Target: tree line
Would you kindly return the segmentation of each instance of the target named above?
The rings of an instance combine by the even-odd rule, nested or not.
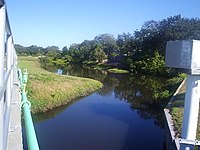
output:
[[[167,41],[174,40],[186,40],[191,39],[200,40],[200,20],[197,18],[189,18],[181,17],[181,14],[176,16],[172,16],[162,20],[157,21],[153,20],[148,21],[143,24],[140,30],[136,30],[132,33],[125,33],[119,34],[117,38],[110,34],[102,34],[97,36],[92,40],[86,40],[81,43],[77,44],[72,44],[68,49],[65,45],[61,51],[55,46],[44,48],[33,46],[28,47],[24,48],[23,46],[16,45],[15,48],[19,54],[36,55],[47,55],[43,58],[43,62],[55,64],[64,66],[71,63],[76,64],[86,64],[91,62],[102,63],[104,62],[117,64],[121,68],[126,69],[132,72],[139,72],[152,74],[156,75],[160,75],[166,74],[166,69],[164,65],[165,48]]]
[[[54,52],[54,51],[59,53],[59,51],[60,51],[58,46],[49,46],[45,48],[35,45],[32,45],[28,47],[25,47],[19,44],[15,44],[15,48],[18,55],[25,56],[30,56],[28,55],[37,56],[46,55],[49,51],[49,53]]]

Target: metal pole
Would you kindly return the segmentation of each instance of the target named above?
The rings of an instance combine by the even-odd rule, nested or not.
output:
[[[6,67],[7,71],[11,69],[12,69],[12,36],[9,36],[7,42],[7,49],[6,47],[7,51],[7,61],[6,65],[7,63]],[[9,76],[7,84],[6,93],[6,101],[7,107],[10,107],[11,99],[11,87],[12,81],[11,83],[12,79],[12,70],[11,73]]]
[[[3,86],[4,78],[4,61],[5,45],[5,20],[6,22],[5,13],[5,6],[2,6],[0,9],[0,87],[1,89],[4,85]],[[0,150],[3,150],[4,140],[3,136],[4,122],[4,100],[3,95],[0,99]]]
[[[196,135],[198,118],[199,108],[200,89],[200,76],[196,76],[188,75],[186,82],[186,91],[184,107],[183,123],[182,128],[182,133],[181,138],[185,140],[187,142],[181,143],[181,150],[192,150],[194,149],[194,142],[196,140]],[[193,142],[189,142],[192,141],[193,141]]]
[[[6,109],[4,119],[4,149],[6,149],[8,133],[9,126],[10,114],[10,108],[12,95],[11,84],[12,84],[11,81],[12,75],[11,77],[12,61],[12,36],[8,36],[7,41],[7,45],[6,49],[7,53],[6,64],[6,71],[9,72],[10,70],[10,74],[6,74],[8,75],[8,79],[6,87],[6,106],[3,106],[7,108]]]
[[[13,57],[15,65],[17,65],[17,56],[16,51],[14,47],[14,43],[13,46],[13,52],[14,54],[13,55],[14,59]]]
[[[10,46],[11,54],[11,59],[10,57],[11,61],[11,68],[12,66],[11,75],[11,91],[12,93],[14,79],[14,54],[13,50],[14,52],[13,38],[11,40],[11,48]]]

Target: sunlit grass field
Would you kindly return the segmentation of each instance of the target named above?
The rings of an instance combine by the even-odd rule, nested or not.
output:
[[[27,69],[29,74],[28,77],[29,77],[27,85],[28,94],[28,98],[32,105],[31,109],[33,113],[41,113],[62,105],[66,104],[73,100],[78,98],[79,97],[85,96],[98,89],[102,87],[102,83],[98,81],[91,79],[75,77],[71,76],[59,75],[49,72],[40,67],[40,64],[37,57],[19,57],[18,61],[18,65],[22,70],[26,68]]]

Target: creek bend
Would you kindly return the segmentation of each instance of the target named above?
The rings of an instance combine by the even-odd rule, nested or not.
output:
[[[159,78],[125,74],[114,74],[103,71],[79,68],[75,68],[71,68],[63,69],[63,73],[76,76],[92,78],[101,81],[104,85],[104,87],[98,91],[88,96],[76,100],[65,106],[60,107],[43,114],[34,117],[34,123],[40,147],[43,150],[120,150],[160,150],[165,149],[164,128],[164,115],[162,109],[160,109],[157,103],[155,105],[153,98],[152,98],[155,91],[159,91],[160,85],[163,85],[164,79]],[[55,71],[55,68],[50,68],[51,71]],[[27,149],[26,143],[24,142],[25,149]]]

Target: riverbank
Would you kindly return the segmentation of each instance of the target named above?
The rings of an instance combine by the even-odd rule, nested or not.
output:
[[[129,72],[128,70],[120,69],[118,66],[118,64],[108,63],[100,63],[92,62],[88,62],[84,64],[84,67],[89,68],[95,69],[98,70],[105,70],[109,72],[114,73],[120,74],[129,73]]]
[[[49,72],[40,67],[40,65],[37,58],[35,57],[19,57],[19,61],[18,66],[22,69],[27,68],[28,69],[29,77],[27,85],[28,94],[28,98],[32,105],[31,109],[32,113],[41,113],[52,109],[56,107],[61,106],[68,103],[73,100],[83,96],[89,95],[91,93],[95,91],[103,86],[101,82],[91,79],[83,78],[71,76],[59,75]]]
[[[185,99],[186,85],[184,80],[182,84],[179,88],[177,92],[172,98],[170,102],[168,104],[166,109],[170,110],[169,111],[170,116],[171,114],[171,120],[172,118],[171,122],[173,130],[174,128],[175,137],[173,138],[180,138],[181,136],[182,124],[184,108],[184,101]],[[197,130],[197,134],[196,136],[197,140],[200,140],[200,122],[198,122]],[[200,114],[199,115],[200,117]]]

